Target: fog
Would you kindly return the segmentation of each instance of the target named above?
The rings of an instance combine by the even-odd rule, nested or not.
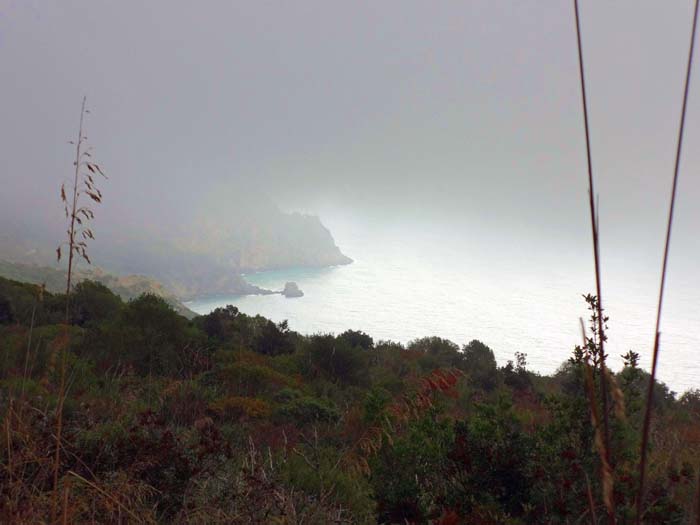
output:
[[[102,186],[106,197],[97,214],[95,229],[163,228],[215,213],[226,215],[230,195],[265,194],[285,209],[418,224],[441,231],[454,225],[454,236],[467,229],[492,238],[525,238],[535,248],[564,246],[590,254],[583,136],[572,3],[559,1],[359,2],[53,2],[3,0],[0,4],[0,178],[3,221],[23,228],[35,223],[57,230],[62,216],[57,187],[70,171],[81,97],[86,94],[91,114],[87,124],[88,138],[111,179]],[[582,29],[589,90],[595,176],[599,195],[604,260],[638,258],[658,265],[669,193],[691,18],[691,2],[627,1],[581,3]],[[700,249],[695,230],[700,221],[698,170],[700,166],[700,96],[691,91],[672,260],[693,266]]]

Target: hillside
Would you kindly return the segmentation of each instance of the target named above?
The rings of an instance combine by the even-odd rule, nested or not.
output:
[[[285,212],[263,199],[251,199],[251,202],[211,211],[202,217],[181,218],[180,222],[173,225],[138,229],[107,223],[100,225],[96,241],[90,245],[90,258],[105,272],[114,275],[140,275],[158,282],[181,301],[209,295],[232,295],[265,294],[270,292],[250,284],[240,275],[245,272],[294,267],[323,267],[352,263],[351,259],[341,252],[329,231],[316,216]],[[35,229],[25,228],[8,220],[0,221],[0,259],[19,264],[51,267],[55,265],[55,247],[61,237],[39,226]]]
[[[63,447],[58,470],[59,488],[71,505],[61,505],[65,523],[121,523],[126,515],[134,522],[180,524],[300,523],[319,524],[419,523],[512,525],[592,522],[591,513],[603,518],[608,507],[619,523],[630,523],[634,510],[643,396],[649,377],[631,352],[623,369],[607,378],[614,389],[610,411],[610,478],[599,472],[602,439],[595,436],[586,382],[591,349],[577,348],[553,377],[529,372],[524,353],[498,367],[492,350],[479,340],[460,345],[438,337],[425,337],[403,345],[349,330],[342,334],[304,336],[260,316],[250,317],[230,306],[187,321],[156,296],[144,295],[126,304],[99,284],[81,284],[71,302],[71,327],[63,329],[64,297],[47,293],[40,297],[35,286],[0,279],[0,406],[5,423],[0,455],[0,520],[4,523],[43,523],[52,514],[55,411],[60,382],[56,367],[57,349],[65,348],[70,384],[63,414]],[[656,406],[644,524],[690,523],[695,510],[700,449],[700,391],[690,391],[678,398],[659,382],[654,392]],[[593,370],[594,385],[602,379]]]
[[[151,293],[162,298],[177,312],[187,318],[193,318],[196,314],[187,308],[176,296],[157,281],[141,275],[114,276],[97,267],[79,268],[75,275],[75,284],[88,279],[103,284],[124,301],[128,301],[146,293]],[[0,277],[17,281],[40,285],[44,284],[49,292],[64,293],[66,284],[66,271],[60,269],[43,266],[13,263],[8,261],[0,260]]]

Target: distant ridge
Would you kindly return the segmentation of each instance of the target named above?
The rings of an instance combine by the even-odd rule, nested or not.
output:
[[[228,202],[220,209],[212,209],[202,216],[183,218],[169,226],[146,226],[137,230],[124,228],[122,224],[104,223],[91,250],[91,259],[99,266],[96,275],[107,280],[107,276],[143,276],[142,280],[156,282],[181,302],[213,295],[256,295],[273,293],[246,282],[242,273],[304,267],[320,268],[353,263],[351,259],[341,252],[332,235],[317,216],[292,212],[284,212],[268,201],[251,198],[248,203]],[[52,270],[55,258],[55,235],[48,229],[25,229],[0,220],[0,256],[3,260],[20,265],[31,265]],[[91,276],[92,270],[84,270]]]
[[[185,306],[176,296],[157,281],[148,277],[139,275],[116,276],[108,273],[97,267],[86,269],[77,269],[75,283],[86,280],[96,281],[106,286],[113,292],[126,301],[133,299],[145,293],[150,293],[161,297],[181,315],[190,319],[198,315]],[[65,293],[66,271],[61,269],[29,264],[23,264],[0,260],[0,276],[8,279],[35,284],[45,284],[48,291],[55,293]]]

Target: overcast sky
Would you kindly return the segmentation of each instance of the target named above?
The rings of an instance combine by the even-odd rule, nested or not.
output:
[[[86,94],[91,112],[86,131],[100,161],[111,174],[98,220],[122,225],[169,221],[192,212],[205,214],[215,200],[246,185],[268,193],[286,208],[310,210],[341,209],[430,222],[446,218],[500,231],[529,232],[552,240],[588,236],[586,173],[572,1],[558,0],[502,0],[330,2],[326,0],[289,2],[62,1],[0,0],[0,204],[17,222],[61,220],[57,189],[72,167],[69,140],[75,136],[81,97]],[[592,145],[604,240],[659,253],[671,179],[692,12],[692,0],[652,1],[581,1],[581,12],[593,141]],[[700,92],[697,68],[691,93],[677,217],[675,256],[690,258],[700,253],[696,229],[700,221]]]

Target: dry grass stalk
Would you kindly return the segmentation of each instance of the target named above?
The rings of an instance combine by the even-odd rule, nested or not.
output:
[[[615,417],[621,421],[626,421],[626,415],[624,395],[614,375],[607,366],[604,370],[605,374],[605,379],[609,382],[613,401],[613,408]]]
[[[96,484],[92,482],[72,471],[70,471],[66,474],[75,478],[96,491],[108,500],[112,502],[120,509],[130,516],[136,523],[144,523],[144,521],[130,509],[122,504],[120,500],[116,497],[103,489]]]
[[[595,510],[595,506],[589,477],[584,471],[584,474],[586,481],[587,496],[589,508],[591,519],[591,523],[595,525],[597,522],[597,515]]]
[[[609,455],[603,435],[601,431],[600,418],[597,399],[596,400],[593,373],[592,368],[589,363],[589,356],[585,355],[584,364],[585,385],[591,412],[591,420],[594,431],[594,441],[601,463],[601,484],[603,488],[603,498],[609,520],[614,523],[615,521],[615,509],[613,493],[614,491],[614,483],[613,470],[608,459]],[[605,382],[607,377],[612,377],[607,368],[603,368],[604,372],[600,377],[600,382]],[[583,343],[586,345],[587,341],[583,319],[580,319]]]
[[[671,195],[668,216],[658,300],[654,344],[652,356],[652,364],[647,393],[642,435],[642,440],[639,467],[639,484],[636,505],[636,523],[639,525],[642,521],[645,491],[646,462],[653,403],[653,394],[657,369],[660,337],[660,325],[664,294],[669,250],[672,228],[683,139],[689,87],[691,75],[699,6],[700,0],[696,0],[694,10],[687,64],[683,98],[678,135]]]
[[[605,357],[604,344],[606,340],[604,325],[601,285],[601,267],[600,262],[598,213],[594,198],[594,186],[587,103],[583,56],[578,1],[574,0],[574,6],[578,52],[578,56],[584,125],[588,176],[588,189],[590,216],[593,246],[597,302],[597,312],[599,352],[599,364],[602,377],[605,366]],[[601,381],[600,385],[603,410],[603,431],[606,450],[609,455],[609,443],[608,401],[607,386],[605,381]],[[608,455],[606,460],[610,462],[610,456]]]
[[[69,514],[68,513],[68,506],[69,494],[70,488],[69,483],[66,483],[63,490],[63,504],[62,521],[62,525],[66,525],[69,523],[68,518]]]
[[[99,174],[106,177],[99,165],[94,162],[83,131],[85,115],[90,112],[86,108],[86,97],[83,97],[80,116],[79,130],[77,140],[68,142],[75,146],[74,174],[72,185],[72,196],[69,203],[65,182],[61,185],[60,194],[66,217],[69,221],[69,227],[67,231],[67,239],[56,248],[57,260],[61,259],[63,246],[68,248],[68,265],[66,283],[66,296],[64,330],[64,336],[58,348],[60,355],[60,380],[56,413],[56,442],[53,473],[53,489],[52,522],[57,520],[59,475],[61,460],[61,442],[63,426],[63,410],[66,393],[66,368],[67,350],[69,339],[68,326],[70,322],[70,295],[76,255],[82,257],[89,265],[91,261],[87,253],[87,241],[94,238],[92,230],[86,225],[95,216],[89,206],[81,205],[81,197],[85,195],[96,203],[101,203],[102,195],[95,182],[93,176]]]
[[[700,467],[699,465],[698,472],[697,487],[696,508],[696,525],[700,525]]]
[[[601,429],[599,412],[597,402],[595,398],[594,384],[592,370],[589,364],[585,363],[585,367],[586,389],[588,394],[591,411],[591,420],[594,431],[594,442],[601,461],[601,478],[603,490],[603,499],[608,515],[614,517],[615,512],[614,507],[613,490],[614,486],[613,475],[613,471],[607,458],[608,454]]]

